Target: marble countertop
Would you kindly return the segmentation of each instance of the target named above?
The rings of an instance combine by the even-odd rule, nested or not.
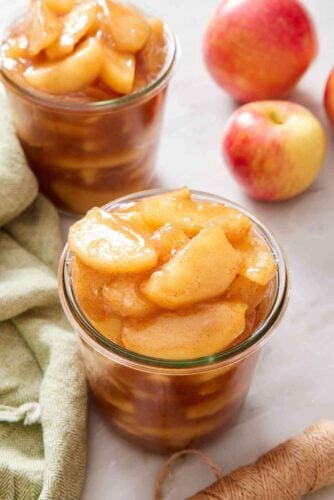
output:
[[[328,138],[328,153],[325,166],[319,178],[307,193],[288,202],[273,204],[255,202],[245,196],[231,177],[220,155],[220,141],[226,121],[236,104],[211,81],[201,60],[201,41],[203,30],[218,0],[145,0],[146,4],[161,14],[178,35],[182,50],[182,56],[169,93],[157,170],[157,175],[162,186],[171,187],[184,185],[225,196],[249,208],[271,228],[284,247],[290,271],[291,295],[287,311],[276,333],[265,347],[246,403],[234,426],[213,444],[203,448],[221,467],[224,473],[254,460],[260,455],[287,438],[303,431],[309,424],[322,417],[334,419],[334,264],[334,225],[333,221],[334,189],[333,165],[334,153],[334,135],[327,124],[322,104],[322,97],[326,79],[334,60],[334,0],[304,0],[315,21],[320,43],[319,55],[289,99],[306,106],[317,115],[325,126]],[[164,458],[138,449],[120,439],[106,424],[90,401],[89,416],[89,442],[87,476],[81,500],[149,500],[152,496],[154,481]],[[181,500],[212,482],[214,478],[206,466],[189,456],[166,483],[166,500]],[[334,487],[309,496],[310,500],[328,500],[334,498]],[[0,10],[3,21],[12,7],[10,0],[0,0]],[[69,221],[64,219],[63,226],[65,235]]]

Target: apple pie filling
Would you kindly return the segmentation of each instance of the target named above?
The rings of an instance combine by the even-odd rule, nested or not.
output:
[[[64,1],[46,0],[33,0],[25,16],[13,26],[2,46],[3,67],[10,77],[21,85],[51,94],[59,95],[68,100],[77,100],[81,102],[101,101],[131,93],[143,87],[156,78],[164,64],[166,53],[166,43],[163,24],[159,19],[147,17],[134,7],[109,0],[68,0]]]
[[[31,0],[27,13],[10,30],[1,47],[3,80],[8,92],[15,128],[31,168],[38,178],[41,190],[64,212],[82,214],[94,206],[100,206],[117,197],[147,188],[151,181],[159,139],[166,92],[176,52],[174,39],[167,27],[161,20],[143,13],[134,7],[109,0]]]
[[[265,242],[253,233],[250,221],[246,215],[222,204],[193,200],[188,189],[184,188],[177,191],[144,199],[124,209],[109,212],[95,207],[81,220],[72,226],[69,236],[69,246],[75,256],[73,267],[73,285],[78,305],[98,331],[114,342],[131,351],[148,356],[167,359],[191,359],[211,355],[221,351],[251,334],[258,306],[268,295],[277,269],[272,253]]]

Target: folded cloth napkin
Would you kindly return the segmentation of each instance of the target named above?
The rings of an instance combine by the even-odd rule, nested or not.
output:
[[[0,91],[1,118],[0,123],[0,500],[71,500],[79,497],[85,471],[86,439],[86,386],[76,338],[64,319],[58,300],[56,271],[61,245],[58,216],[55,209],[45,198],[38,194],[37,181],[27,166],[25,158],[11,124],[6,99]]]

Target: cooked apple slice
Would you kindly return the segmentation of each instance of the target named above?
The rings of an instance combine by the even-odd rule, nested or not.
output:
[[[75,257],[72,266],[72,272],[73,286],[75,297],[80,307],[90,320],[101,321],[108,315],[112,313],[111,309],[107,301],[105,301],[102,293],[103,287],[107,286],[112,277],[108,274],[102,273],[90,268],[77,257]]]
[[[166,309],[175,309],[215,297],[222,294],[232,282],[240,269],[241,261],[239,254],[229,242],[222,227],[217,224],[205,228],[185,246],[176,252],[167,263],[163,265],[161,269],[153,272],[148,280],[142,284],[141,290],[151,301]]]
[[[138,76],[142,76],[143,80],[149,81],[156,77],[163,67],[166,57],[166,42],[164,28],[164,24],[158,19],[152,17],[149,21],[150,30],[148,38],[145,45],[138,54],[138,65],[141,71],[140,71]],[[138,86],[140,86],[140,82],[138,81]]]
[[[134,8],[116,3],[109,0],[107,4],[108,6],[110,17],[110,23],[109,30],[118,50],[125,52],[129,52],[134,53],[139,51],[144,46],[148,39],[150,31],[150,28],[148,22],[142,14]]]
[[[104,62],[101,77],[102,81],[110,88],[116,92],[122,94],[128,94],[132,91],[135,73],[135,57],[133,54],[124,52],[119,52],[110,47],[104,46]]]
[[[72,272],[73,288],[76,300],[79,306],[91,324],[102,334],[109,339],[118,344],[122,345],[121,333],[122,331],[122,320],[118,317],[116,317],[110,304],[104,297],[103,292],[113,278],[110,274],[101,273],[92,269],[75,257],[72,266]]]
[[[90,38],[80,44],[74,52],[65,59],[55,62],[42,64],[38,66],[32,66],[27,69],[24,74],[25,78],[33,87],[45,92],[56,94],[65,94],[69,92],[76,92],[92,83],[99,75],[102,69],[103,61],[103,51],[100,42],[94,38]]]
[[[174,224],[167,223],[160,228],[155,231],[150,239],[151,243],[157,252],[159,256],[159,261],[167,261],[174,254],[176,250],[182,247],[189,242],[189,239],[182,229]]]
[[[73,51],[74,47],[87,33],[95,21],[98,11],[98,7],[96,3],[88,2],[90,3],[83,3],[79,4],[64,18],[62,31],[60,35],[50,46],[46,48],[46,54],[48,59],[53,60],[59,59],[67,55]]]
[[[247,216],[232,208],[221,204],[202,201],[193,201],[189,199],[177,199],[172,196],[157,197],[159,196],[146,199],[142,202],[143,216],[147,223],[153,227],[157,228],[168,222],[178,225],[187,235],[191,236],[195,235],[209,223],[218,220],[225,230],[227,236],[230,241],[236,241],[245,237],[249,231],[250,227],[250,222]]]
[[[113,273],[140,273],[151,269],[155,267],[158,261],[158,255],[151,245],[138,233],[134,231],[130,225],[127,226],[124,221],[120,219],[115,215],[98,208],[95,208],[90,210],[84,218],[77,222],[70,228],[69,235],[69,247],[86,265],[98,271]]]
[[[247,308],[245,304],[225,302],[221,302],[213,304],[206,305],[181,315],[177,313],[164,313],[144,322],[130,321],[125,321],[122,336],[122,340],[125,347],[130,350],[144,355],[167,359],[190,359],[214,354],[225,349],[245,328],[245,312]]]
[[[170,199],[180,200],[190,200],[191,196],[191,191],[186,186],[181,188],[156,195],[154,195],[139,201],[135,203],[136,209],[133,204],[123,209],[122,208],[122,212],[127,212],[135,210],[139,210],[144,213],[144,209],[146,206],[148,210],[152,202],[152,208],[156,207],[159,202],[160,201],[164,202]],[[161,224],[154,224],[154,230],[166,223],[171,221],[166,220]],[[143,217],[144,220],[149,218],[143,213]]]
[[[165,201],[170,199],[181,200],[190,200],[191,198],[191,192],[189,188],[185,186],[184,187],[174,190],[169,191],[156,195],[146,198],[139,202],[139,204],[142,208],[142,204],[150,203],[151,201],[155,207],[155,203],[161,200]]]
[[[145,238],[149,238],[152,234],[152,229],[147,225],[142,216],[141,212],[134,210],[129,210],[127,211],[113,212],[120,220],[124,221],[126,225],[130,225],[132,229],[140,234]]]
[[[159,195],[152,196],[152,197],[148,199],[155,199],[159,198],[161,199],[166,198],[170,198],[171,197],[178,200],[183,200],[190,199],[191,197],[191,192],[189,188],[185,186],[182,186],[184,187],[178,189],[166,192]]]
[[[124,276],[115,276],[103,289],[102,293],[104,298],[108,303],[114,313],[122,317],[143,318],[151,315],[158,310],[157,306],[148,300],[139,290],[139,282],[132,277]]]
[[[29,39],[28,52],[31,57],[36,56],[44,49],[53,43],[60,34],[62,27],[62,22],[54,12],[41,0],[36,0],[32,5],[32,11],[30,12],[31,20],[31,24],[29,30]]]
[[[255,328],[256,316],[256,310],[254,309],[248,309],[245,313],[245,327],[241,334],[235,338],[231,344],[231,347],[234,346],[238,345],[248,339],[252,334]]]
[[[249,237],[235,243],[234,246],[240,253],[243,260],[243,264],[239,273],[242,276],[260,285],[266,285],[275,275],[277,268],[272,254],[268,246],[265,242],[254,236],[250,235]]]
[[[250,309],[254,308],[262,301],[265,296],[267,292],[267,285],[261,285],[254,281],[252,281],[244,276],[238,275],[231,284],[228,288],[224,294],[224,299],[229,300],[246,303]]]
[[[59,15],[64,15],[68,13],[72,8],[74,4],[74,0],[44,0],[44,3],[54,12]]]
[[[12,37],[6,40],[6,42],[2,44],[1,50],[5,58],[10,58],[17,59],[25,57],[27,52],[28,44],[28,40],[25,34],[20,34],[20,35]]]

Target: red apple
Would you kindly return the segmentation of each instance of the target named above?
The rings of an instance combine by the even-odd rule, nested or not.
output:
[[[323,164],[326,148],[326,137],[322,126],[315,116],[305,108],[297,104],[286,101],[259,101],[253,103],[245,104],[234,112],[228,121],[223,140],[223,150],[227,162],[233,174],[250,196],[262,200],[274,201],[287,199],[299,194],[308,188],[316,178]]]
[[[313,24],[305,8],[296,0],[223,0],[217,10],[207,28],[204,39],[204,60],[211,75],[215,81],[236,99],[244,102],[265,99],[281,98],[291,90],[304,73],[315,56],[317,51],[317,39]]]
[[[326,86],[325,90],[324,99],[325,108],[329,119],[334,129],[334,68],[333,68],[329,75]]]

